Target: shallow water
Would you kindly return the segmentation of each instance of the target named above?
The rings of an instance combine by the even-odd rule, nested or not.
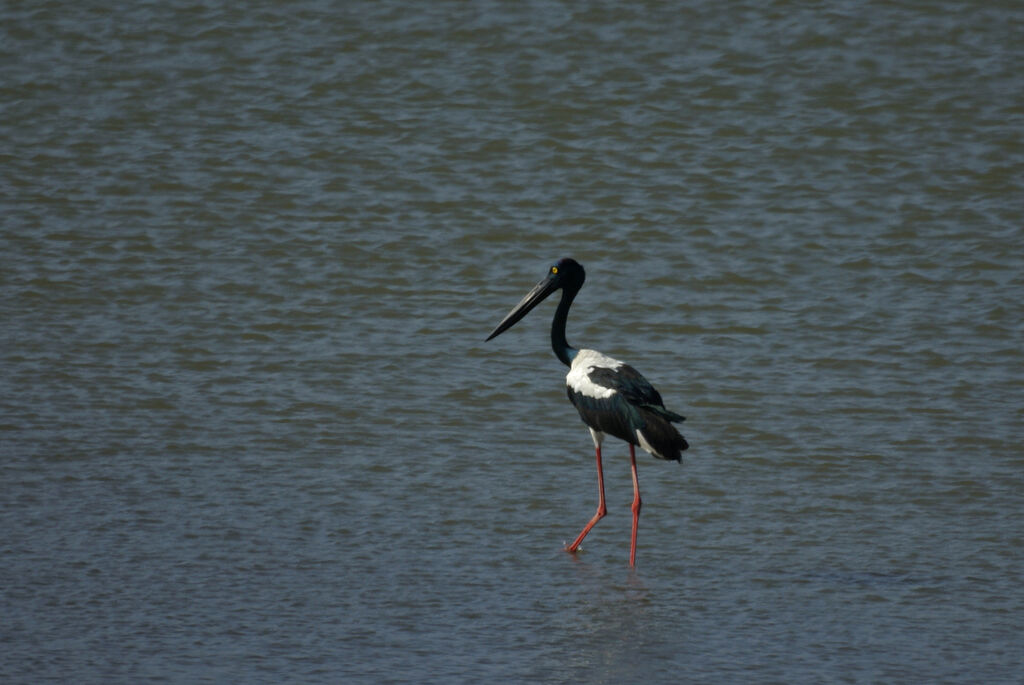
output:
[[[466,682],[624,682],[1019,681],[1023,647],[1024,294],[1022,12],[1014,3],[797,6],[554,4],[333,5],[314,1],[244,10],[208,3],[100,7],[35,4],[3,10],[0,327],[0,680],[7,682]],[[561,551],[594,511],[596,491],[591,439],[563,394],[564,370],[548,349],[549,303],[488,344],[482,339],[558,257],[570,255],[585,265],[589,277],[569,317],[569,341],[627,360],[659,387],[668,407],[688,416],[683,466],[640,457],[643,503],[636,570],[628,569],[630,480],[625,444],[605,446],[609,512],[575,557]]]

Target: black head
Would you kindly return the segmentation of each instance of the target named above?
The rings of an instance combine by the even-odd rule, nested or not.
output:
[[[577,290],[581,287],[585,279],[585,272],[582,266],[572,258],[562,258],[550,267],[549,272],[549,276],[554,276],[558,277],[562,287],[573,287]]]
[[[557,290],[562,289],[574,295],[581,287],[585,279],[585,273],[583,267],[577,262],[570,258],[563,258],[550,266],[546,277],[533,288],[506,316],[491,333],[486,340],[490,340],[506,330],[523,318],[526,314],[540,302]]]

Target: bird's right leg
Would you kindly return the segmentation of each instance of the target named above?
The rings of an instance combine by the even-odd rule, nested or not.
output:
[[[592,436],[595,444],[596,461],[598,477],[599,499],[597,511],[578,536],[573,543],[565,549],[574,554],[585,537],[596,523],[606,515],[605,492],[603,480],[603,473],[601,451],[601,442],[603,435],[591,429]]]

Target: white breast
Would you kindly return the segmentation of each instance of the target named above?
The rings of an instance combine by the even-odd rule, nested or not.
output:
[[[581,349],[573,360],[569,372],[566,377],[567,385],[574,391],[588,397],[599,399],[607,398],[615,394],[617,390],[592,383],[588,374],[596,367],[615,369],[621,367],[624,363],[593,350]]]

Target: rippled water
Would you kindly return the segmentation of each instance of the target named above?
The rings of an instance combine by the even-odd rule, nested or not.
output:
[[[1012,682],[1021,679],[1024,616],[1024,402],[1024,77],[1024,11],[1015,3],[799,4],[436,3],[432,4],[310,2],[242,8],[210,2],[118,5],[19,3],[4,8],[0,46],[0,255],[0,680],[7,682],[868,682]],[[569,320],[569,341],[628,360],[658,386],[669,407],[688,416],[683,467],[642,456],[638,568],[628,569],[630,479],[624,444],[606,446],[609,512],[575,558],[561,550],[592,514],[597,498],[590,436],[563,395],[564,370],[548,349],[549,304],[486,346],[482,339],[557,257],[573,255],[589,275]]]

